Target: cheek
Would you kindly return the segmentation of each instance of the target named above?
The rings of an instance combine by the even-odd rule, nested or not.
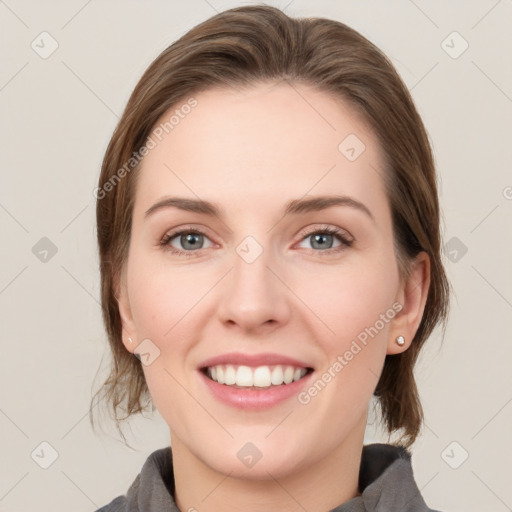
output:
[[[378,331],[387,331],[388,323],[394,316],[393,305],[397,287],[398,276],[393,263],[389,264],[377,261],[371,263],[361,260],[361,264],[356,262],[318,273],[313,277],[306,280],[301,277],[297,282],[298,295],[305,298],[304,302],[309,309],[314,312],[320,321],[324,340],[328,341],[334,348],[341,348],[368,328],[377,324]],[[381,315],[385,316],[383,325]]]
[[[181,323],[194,308],[208,289],[208,283],[197,273],[189,271],[184,271],[177,266],[169,265],[161,255],[157,257],[145,254],[141,251],[140,255],[135,252],[128,265],[128,286],[130,293],[130,306],[139,337],[148,337],[163,350],[166,342],[179,328]],[[213,275],[208,281],[213,280]]]
[[[316,380],[302,397],[302,403],[314,402],[313,408],[321,414],[330,414],[335,425],[344,423],[348,409],[362,414],[366,411],[367,403],[377,384],[385,360],[390,323],[397,313],[393,308],[398,278],[398,273],[392,257],[386,258],[385,252],[371,260],[353,260],[345,265],[317,274],[313,280],[301,281],[299,296],[308,297],[307,305],[322,322],[316,322],[318,326],[317,341],[321,346],[325,358]]]
[[[153,402],[169,424],[174,424],[177,418],[182,417],[185,411],[194,409],[195,403],[179,384],[184,382],[186,356],[193,342],[198,319],[194,315],[194,307],[205,293],[200,278],[196,280],[191,272],[180,272],[180,268],[168,264],[161,256],[157,258],[141,250],[131,253],[127,273],[131,310],[139,341],[147,338],[157,347],[158,355],[149,365],[142,365],[145,377]]]

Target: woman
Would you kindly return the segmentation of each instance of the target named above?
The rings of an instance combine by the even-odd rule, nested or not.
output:
[[[118,497],[100,511],[194,510],[429,511],[414,481],[408,450],[421,429],[422,411],[412,370],[420,350],[435,326],[447,317],[449,286],[440,258],[439,206],[433,160],[425,128],[402,81],[386,57],[364,37],[341,23],[325,19],[293,19],[271,6],[251,6],[224,11],[189,31],[154,60],[137,85],[107,149],[96,194],[104,321],[113,355],[112,371],[99,394],[109,399],[116,417],[142,412],[150,399],[170,427],[171,446],[152,453],[125,496]],[[362,445],[371,396],[377,396],[387,431],[402,434],[397,444]]]

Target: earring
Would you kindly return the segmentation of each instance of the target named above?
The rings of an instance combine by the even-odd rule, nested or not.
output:
[[[403,336],[399,336],[396,338],[396,342],[399,346],[403,346],[405,343],[405,338]]]
[[[131,337],[129,337],[128,340],[130,343],[133,343],[133,341]]]

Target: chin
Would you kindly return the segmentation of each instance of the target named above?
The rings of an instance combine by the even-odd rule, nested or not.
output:
[[[214,449],[210,441],[207,446],[199,447],[196,443],[194,452],[199,459],[214,471],[236,478],[262,480],[280,479],[300,470],[306,463],[305,458],[307,449],[304,442],[297,442],[290,433],[287,444],[277,437],[273,440],[264,438],[268,433],[268,428],[263,435],[255,435],[239,436],[224,443],[219,442],[217,437]]]

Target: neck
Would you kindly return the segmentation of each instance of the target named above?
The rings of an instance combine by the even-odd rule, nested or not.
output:
[[[264,480],[255,480],[222,474],[208,466],[193,454],[175,436],[172,443],[175,486],[175,501],[181,511],[227,512],[244,510],[248,512],[271,511],[289,512],[301,510],[329,511],[358,495],[358,481],[364,433],[364,429],[357,429],[338,447],[327,456],[299,472],[292,472],[277,479],[269,474],[269,478]]]

